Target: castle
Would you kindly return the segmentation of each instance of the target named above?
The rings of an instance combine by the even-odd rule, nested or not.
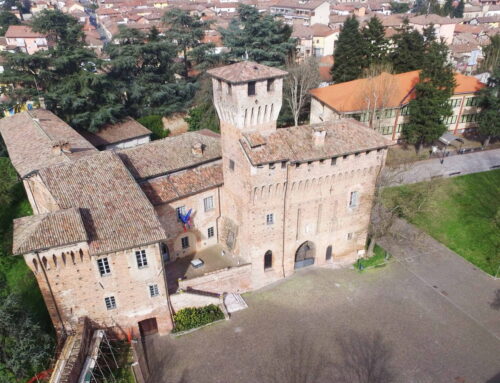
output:
[[[0,120],[0,129],[13,164],[22,179],[34,214],[14,220],[14,255],[22,255],[36,277],[56,330],[60,333],[72,332],[80,318],[87,317],[97,326],[111,328],[121,335],[152,332],[167,333],[172,329],[172,311],[183,305],[195,304],[178,293],[179,289],[216,293],[249,291],[288,276],[301,267],[350,264],[364,253],[376,179],[384,164],[389,141],[373,130],[354,120],[347,119],[312,125],[278,129],[276,123],[281,106],[284,71],[245,61],[207,71],[213,81],[213,99],[220,121],[221,135],[208,131],[190,132],[125,149],[99,151],[80,135],[52,113],[42,109],[25,112]]]

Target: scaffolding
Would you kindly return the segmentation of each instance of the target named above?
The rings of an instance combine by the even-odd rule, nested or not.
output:
[[[112,343],[104,330],[96,330],[93,335],[89,352],[82,369],[78,382],[81,383],[118,383],[115,375],[119,367],[117,359],[118,353],[116,348]]]

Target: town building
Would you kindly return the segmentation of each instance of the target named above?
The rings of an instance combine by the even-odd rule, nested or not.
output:
[[[289,21],[290,23],[297,19],[303,20],[310,25],[317,24],[323,24],[328,25],[330,16],[330,5],[327,1],[319,0],[298,1],[290,0],[279,0],[269,7],[270,14],[283,17],[285,21]]]
[[[38,51],[48,49],[48,42],[46,36],[40,33],[32,31],[31,27],[24,25],[11,25],[7,30],[5,35],[7,46],[7,50],[18,50],[25,53],[32,54]]]
[[[250,62],[242,62],[208,71],[213,81],[214,103],[221,122],[221,135],[208,131],[191,132],[125,149],[99,151],[88,141],[52,113],[42,109],[25,112],[0,120],[0,130],[13,164],[23,181],[34,215],[14,220],[13,253],[22,256],[36,277],[55,327],[59,334],[73,331],[80,318],[88,317],[95,327],[109,327],[122,336],[156,331],[166,334],[172,327],[171,312],[187,305],[202,305],[206,295],[196,295],[197,291],[219,294],[252,290],[293,274],[296,269],[312,265],[323,266],[350,265],[364,253],[376,179],[384,164],[389,140],[358,121],[345,119],[312,125],[278,129],[276,123],[282,103],[282,84],[287,72]],[[204,264],[197,269],[190,263],[195,258]]]
[[[383,73],[377,77],[360,79],[311,90],[312,99],[311,104],[310,119],[311,123],[340,120],[347,118],[353,118],[366,124],[392,140],[396,141],[400,137],[403,126],[408,120],[408,105],[415,96],[415,87],[419,80],[419,71],[412,71],[407,73],[396,74]],[[477,92],[486,86],[474,77],[455,73],[456,86],[453,95],[449,101],[453,108],[453,115],[444,119],[448,129],[454,133],[462,133],[477,127]]]

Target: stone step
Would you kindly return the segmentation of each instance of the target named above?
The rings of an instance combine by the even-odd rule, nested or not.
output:
[[[231,313],[242,310],[248,307],[248,306],[240,294],[230,293],[226,295],[224,299],[224,303],[226,307],[228,312]]]

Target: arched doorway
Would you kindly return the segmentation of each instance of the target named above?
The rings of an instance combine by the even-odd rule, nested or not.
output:
[[[272,254],[271,250],[269,250],[265,253],[264,258],[264,270],[267,270],[272,268]]]
[[[315,248],[314,244],[310,241],[306,241],[300,245],[296,252],[295,257],[295,264],[294,268],[297,269],[304,267],[309,266],[314,264]]]
[[[332,245],[329,245],[326,250],[326,261],[330,261],[332,257]]]

